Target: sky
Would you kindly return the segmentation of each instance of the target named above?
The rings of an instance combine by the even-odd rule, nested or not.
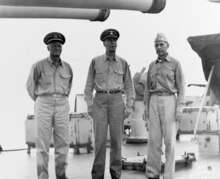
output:
[[[190,36],[219,33],[220,27],[219,19],[220,15],[220,4],[212,3],[207,0],[167,0],[165,9],[160,14],[150,14],[137,11],[121,10],[111,10],[110,15],[106,21],[102,22],[95,22],[87,20],[69,19],[0,19],[0,24],[1,40],[0,44],[1,54],[0,80],[1,84],[0,91],[0,145],[5,149],[25,147],[25,128],[24,123],[28,114],[33,114],[34,103],[28,95],[25,86],[28,75],[32,64],[39,60],[44,58],[49,55],[47,48],[43,42],[44,37],[48,32],[57,31],[63,33],[66,38],[66,42],[63,47],[63,51],[61,57],[71,65],[74,74],[73,87],[69,100],[70,100],[71,110],[73,113],[74,105],[75,95],[83,93],[90,61],[94,57],[105,53],[105,48],[99,38],[102,31],[108,28],[116,28],[120,33],[120,37],[118,40],[117,54],[127,60],[130,66],[132,76],[144,67],[148,68],[149,63],[156,58],[154,46],[154,40],[157,32],[163,32],[166,36],[169,42],[170,46],[168,50],[169,54],[179,60],[181,63],[187,84],[193,83],[206,84],[202,68],[201,60],[198,56],[191,48],[186,39]],[[204,89],[197,87],[186,87],[186,95],[202,95]]]

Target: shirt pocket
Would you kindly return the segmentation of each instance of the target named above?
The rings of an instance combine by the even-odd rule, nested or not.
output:
[[[101,71],[101,69],[97,69],[95,75],[95,81],[98,83],[106,83],[107,70],[102,69]]]
[[[157,80],[157,76],[158,74],[157,69],[155,69],[151,71],[150,74],[150,79],[153,83],[154,82]]]
[[[64,87],[68,88],[70,83],[71,75],[65,72],[60,72],[60,84]]]
[[[124,73],[122,70],[115,70],[114,73],[115,79],[117,83],[122,84],[123,83],[123,79]]]
[[[53,82],[53,73],[51,72],[42,72],[41,76],[41,80],[43,84],[52,84]]]
[[[174,81],[175,71],[175,69],[171,67],[167,67],[163,69],[165,75],[167,79],[171,80],[169,81]]]

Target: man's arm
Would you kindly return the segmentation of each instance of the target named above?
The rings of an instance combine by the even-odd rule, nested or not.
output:
[[[132,113],[133,112],[134,104],[134,98],[135,94],[134,91],[133,84],[131,76],[131,71],[130,73],[129,64],[128,66],[127,62],[125,62],[125,66],[124,79],[124,88],[126,96],[126,110],[128,113]]]
[[[69,68],[71,76],[69,84],[69,90],[68,97],[70,93],[72,88],[73,74],[73,72],[71,66],[69,64]]]
[[[94,87],[94,75],[95,77],[94,63],[95,63],[93,59],[90,64],[89,70],[88,72],[87,79],[84,91],[85,97],[85,101],[87,102],[88,112],[91,112],[92,108],[92,101],[93,95],[92,95]]]
[[[176,79],[176,87],[178,91],[177,94],[177,107],[176,111],[181,112],[184,105],[185,89],[185,81],[184,76],[181,65],[178,61],[176,69],[176,74],[175,79],[176,77],[175,81]]]
[[[145,118],[144,120],[147,120],[149,117],[149,108],[150,94],[150,65],[148,69],[147,77],[144,90],[144,99],[143,97],[145,108],[145,115],[144,119]]]
[[[177,92],[177,99],[176,116],[176,120],[179,121],[181,120],[182,116],[182,111],[184,104],[185,88],[185,82],[183,72],[181,66],[182,65],[178,62],[176,70],[176,76],[175,76]]]
[[[28,92],[28,93],[33,100],[35,101],[37,96],[36,96],[35,92],[36,86],[39,76],[39,74],[37,68],[37,64],[34,64],[34,66],[33,64],[26,83],[26,88]]]

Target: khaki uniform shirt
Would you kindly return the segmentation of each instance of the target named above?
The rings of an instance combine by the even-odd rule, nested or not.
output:
[[[58,66],[55,66],[55,65],[50,57],[47,58],[42,60],[38,62],[33,65],[28,78],[26,85],[27,90],[29,94],[34,101],[36,100],[37,96],[41,96],[55,94],[59,94],[69,96],[70,91],[72,86],[73,73],[70,65],[64,61],[60,61]]]
[[[149,68],[147,78],[147,82],[145,88],[145,92],[144,101],[147,106],[149,105],[150,95],[151,94],[157,92],[167,92],[173,94],[177,94],[177,111],[181,111],[184,104],[185,86],[185,82],[183,73],[180,62],[172,57],[168,55],[164,61],[162,62],[158,62],[158,60],[153,61],[149,66]]]
[[[106,91],[119,90],[126,93],[127,101],[127,107],[129,107],[133,106],[134,100],[134,93],[132,80],[130,70],[128,65],[126,61],[120,57],[119,56],[115,56],[115,58],[112,62],[108,59],[106,55],[102,55],[97,57],[92,60],[90,65],[86,84],[84,92],[85,94],[85,99],[87,103],[88,107],[92,105],[92,100],[93,96],[92,94],[94,89],[97,91]]]

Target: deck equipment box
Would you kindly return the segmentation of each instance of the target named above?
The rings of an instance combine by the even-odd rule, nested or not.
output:
[[[197,130],[197,134],[204,133],[214,133],[219,131],[220,129],[219,114],[219,110],[218,106],[204,106],[202,109],[202,113],[201,113],[199,121]],[[182,119],[180,120],[178,133],[181,134],[193,134],[195,125],[199,110],[199,106],[193,106],[191,107],[184,107],[182,113]]]
[[[80,153],[80,148],[86,148],[88,153],[90,153],[93,148],[94,144],[94,137],[93,126],[93,122],[92,118],[88,115],[84,113],[74,113],[70,114],[70,144],[73,146],[75,155]]]

